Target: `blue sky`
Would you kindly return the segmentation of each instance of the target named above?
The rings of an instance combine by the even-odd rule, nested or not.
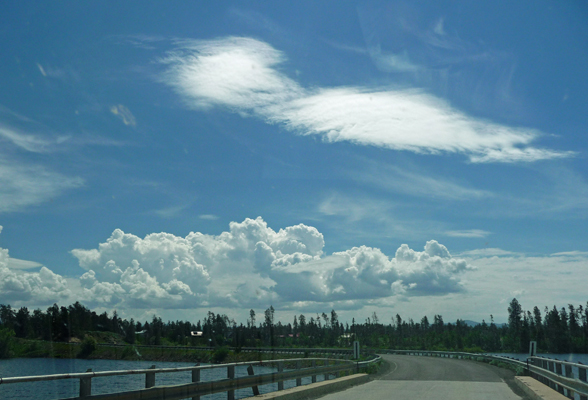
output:
[[[0,153],[0,302],[30,308],[81,301],[89,306],[135,317],[200,318],[210,308],[244,321],[250,308],[262,311],[272,304],[286,320],[294,314],[337,310],[344,319],[368,317],[374,310],[385,320],[396,313],[413,318],[440,313],[447,319],[505,319],[507,303],[516,296],[524,307],[581,304],[588,300],[583,286],[588,274],[586,219],[588,212],[587,152],[588,100],[588,9],[583,2],[437,2],[308,2],[292,3],[210,2],[4,3],[1,14]]]

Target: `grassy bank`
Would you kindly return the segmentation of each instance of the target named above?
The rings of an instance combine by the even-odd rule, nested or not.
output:
[[[10,357],[35,358],[77,358],[123,360],[168,361],[210,363],[244,362],[293,358],[299,358],[299,355],[275,353],[236,352],[224,347],[209,350],[191,349],[180,347],[176,349],[168,347],[164,348],[156,346],[148,347],[128,345],[120,346],[113,343],[99,343],[92,337],[87,337],[81,342],[75,342],[69,343],[19,339],[13,338],[10,348]]]

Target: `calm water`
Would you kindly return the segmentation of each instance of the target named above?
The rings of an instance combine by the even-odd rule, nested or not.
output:
[[[588,365],[588,354],[578,354],[574,353],[568,354],[539,353],[538,353],[537,356],[543,357],[560,360],[561,361],[567,361],[576,363],[580,362]],[[492,355],[503,356],[517,359],[525,362],[529,354],[525,353],[491,353]]]
[[[100,371],[146,369],[155,364],[157,368],[168,368],[192,366],[194,363],[105,360],[59,359],[48,359],[44,358],[32,359],[18,359],[0,360],[0,377],[43,375],[84,372],[90,367],[95,372]],[[13,399],[31,399],[46,400],[75,397],[79,395],[79,379],[68,379],[54,381],[6,384],[0,385],[0,399],[4,400]],[[145,374],[96,378],[92,379],[92,394],[101,394],[137,390],[145,387]],[[156,386],[187,383],[191,382],[191,371],[186,372],[166,373],[156,374]],[[210,370],[201,370],[201,381],[216,380],[226,378],[226,368],[219,368]],[[252,396],[252,389],[243,389],[235,391],[235,398],[241,398]],[[226,400],[226,392],[201,397],[205,400]],[[254,366],[255,374],[262,374],[277,371],[273,368]],[[259,386],[261,393],[277,390],[277,384]],[[247,375],[246,367],[237,367],[235,373],[237,377]],[[295,381],[288,381],[283,383],[286,388],[295,386]],[[311,377],[303,378],[303,384],[309,384]],[[317,376],[318,381],[322,380],[322,376]]]

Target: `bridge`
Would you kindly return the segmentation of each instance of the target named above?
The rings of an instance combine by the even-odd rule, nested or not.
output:
[[[379,399],[404,399],[408,398],[427,399],[469,399],[478,400],[501,399],[514,400],[518,399],[533,400],[563,400],[567,399],[588,400],[587,365],[533,356],[528,358],[527,362],[495,356],[457,352],[397,351],[386,351],[392,354],[382,354],[382,358],[389,366],[389,370],[383,372],[378,379],[360,387],[350,389],[342,393],[333,394],[323,397],[324,400],[354,400],[358,398]],[[508,364],[528,376],[515,376],[514,371],[487,364],[490,362]]]
[[[523,391],[514,385],[513,371],[479,362],[452,358],[430,357],[416,357],[404,355],[382,355],[383,359],[389,364],[389,370],[384,372],[379,378],[369,383],[338,393],[325,396],[323,400],[390,399],[394,399],[481,400],[500,399],[509,400],[530,399]]]
[[[162,399],[166,400],[190,398],[196,400],[204,395],[225,392],[228,400],[235,400],[235,390],[248,388],[250,395],[259,395],[259,386],[277,382],[277,391],[259,396],[266,399],[296,400],[324,396],[324,400],[389,399],[417,398],[422,399],[466,399],[481,400],[492,399],[557,400],[569,398],[577,400],[588,400],[587,366],[568,362],[531,356],[526,362],[497,356],[457,352],[379,350],[380,356],[373,356],[371,360],[360,362],[338,358],[306,358],[175,368],[120,371],[109,371],[39,376],[0,378],[0,385],[59,379],[79,379],[79,400]],[[92,394],[92,380],[107,376],[143,374],[145,378],[145,388],[122,393]],[[183,372],[191,371],[192,381],[184,384],[168,386],[156,386],[155,375],[161,373]],[[200,370],[226,368],[226,379],[200,382]],[[384,366],[375,379],[358,372],[382,361]],[[255,374],[253,365],[272,364],[277,367],[275,372]],[[489,361],[509,365],[528,376],[516,377],[513,371],[488,364]],[[328,353],[350,358],[350,351],[329,349]],[[286,381],[295,382],[295,386],[284,391]],[[317,353],[326,349],[304,349],[306,353]],[[360,384],[363,384],[335,394],[326,394]],[[281,349],[285,352],[296,353],[301,349]],[[310,384],[302,387],[302,380],[305,376]],[[241,376],[234,374],[237,367],[241,367]],[[324,377],[322,382],[317,382],[317,375]],[[243,367],[247,367],[247,375],[242,375]],[[277,353],[279,349],[262,349]]]

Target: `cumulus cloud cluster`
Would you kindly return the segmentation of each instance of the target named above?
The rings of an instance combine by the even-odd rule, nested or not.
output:
[[[9,268],[10,262],[9,254],[7,249],[0,248],[0,293],[2,302],[11,303],[25,301],[29,304],[46,304],[62,300],[68,298],[71,293],[67,286],[66,280],[61,276],[52,272],[47,268],[43,266],[39,272],[27,272],[17,269]],[[0,233],[2,230],[2,226],[0,226]]]
[[[316,228],[300,224],[275,231],[259,216],[239,223],[231,222],[229,230],[217,236],[191,232],[185,238],[167,233],[154,233],[142,238],[117,230],[96,249],[71,251],[86,271],[80,278],[84,298],[110,305],[123,304],[133,308],[154,307],[192,307],[212,305],[222,306],[253,307],[259,304],[267,305],[269,301],[278,306],[302,302],[356,301],[359,307],[362,300],[402,295],[436,295],[463,291],[458,275],[471,267],[465,261],[453,258],[445,247],[434,240],[427,242],[424,251],[418,252],[403,244],[391,259],[380,250],[363,246],[326,256],[323,252],[325,238]]]
[[[404,243],[391,259],[379,249],[362,246],[329,255],[324,255],[325,238],[316,228],[301,224],[274,231],[262,218],[230,223],[229,230],[215,236],[192,231],[186,238],[167,233],[153,233],[142,238],[116,229],[109,238],[95,249],[75,249],[71,252],[85,271],[80,277],[67,279],[36,263],[28,262],[29,267],[41,268],[36,272],[28,272],[11,264],[7,249],[0,248],[0,294],[3,301],[13,304],[41,305],[78,300],[93,306],[130,308],[190,308],[211,306],[232,307],[266,307],[270,303],[277,307],[295,307],[299,304],[340,302],[348,307],[362,307],[365,301],[399,296],[440,295],[464,291],[459,275],[472,267],[462,260],[452,257],[446,247],[433,240],[427,242],[423,252],[412,250]]]
[[[168,66],[162,79],[184,98],[192,106],[205,109],[215,106],[222,106],[245,115],[253,115],[272,123],[281,124],[302,135],[318,135],[330,142],[344,141],[418,153],[465,153],[472,162],[505,162],[530,161],[570,156],[571,152],[559,152],[530,146],[542,133],[532,129],[506,126],[474,118],[452,107],[440,99],[418,90],[377,90],[361,87],[319,88],[306,89],[280,71],[279,67],[285,60],[285,55],[265,42],[249,38],[231,37],[206,41],[186,41],[161,61]]]

